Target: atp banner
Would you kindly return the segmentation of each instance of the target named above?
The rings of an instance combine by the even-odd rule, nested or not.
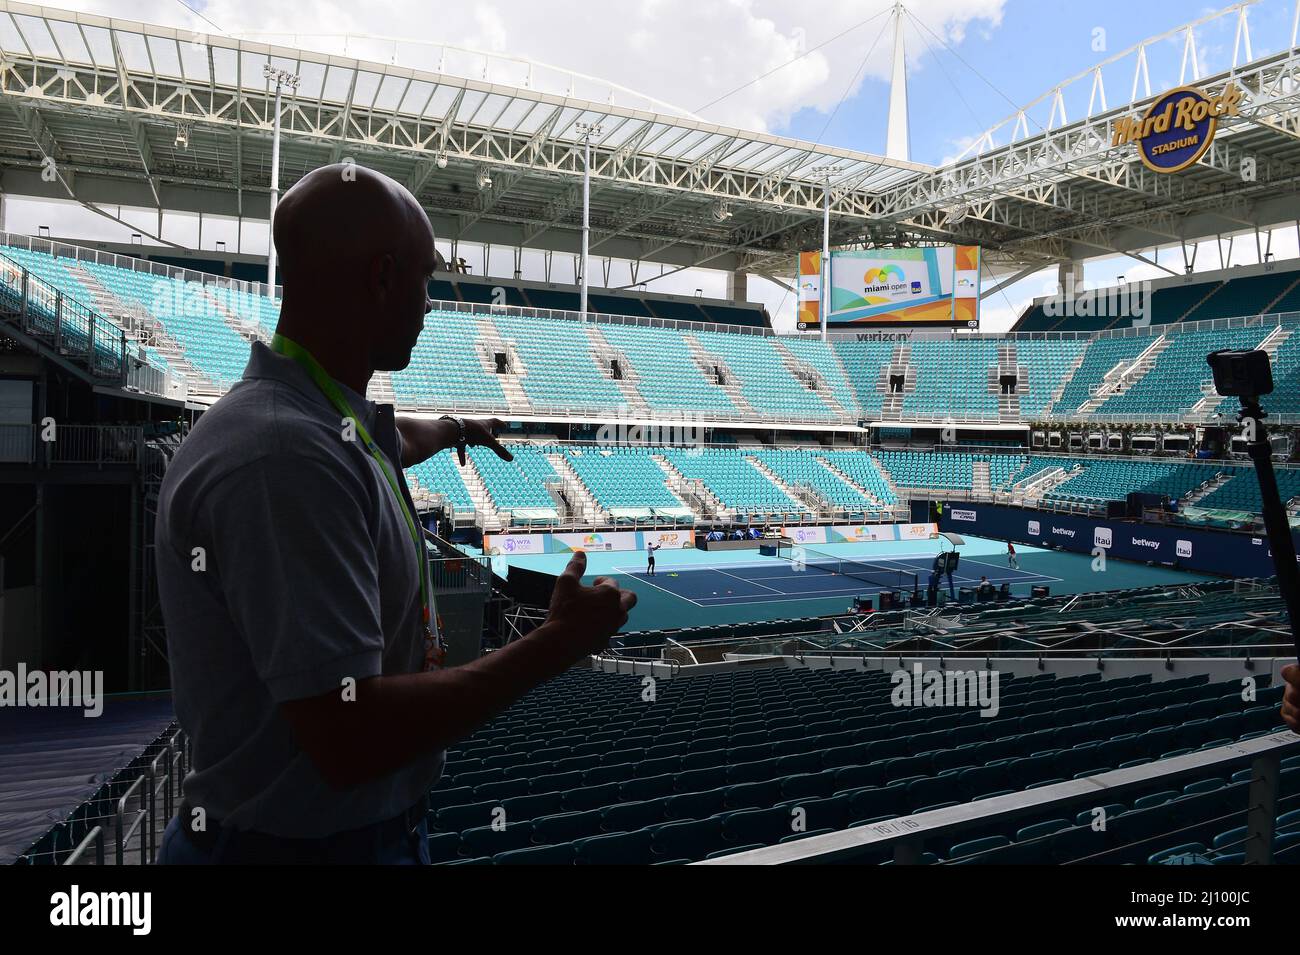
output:
[[[829,328],[865,328],[883,326],[953,326],[979,328],[980,250],[977,246],[940,246],[916,248],[831,251],[828,288]],[[820,328],[822,300],[821,253],[809,252],[800,254],[798,328],[804,330]]]
[[[665,549],[676,549],[693,548],[695,544],[695,533],[693,529],[676,529],[661,531],[648,531],[640,532],[642,543],[640,549],[645,549],[652,544]]]

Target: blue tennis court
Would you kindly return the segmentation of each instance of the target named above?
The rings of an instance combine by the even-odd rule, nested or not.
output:
[[[701,607],[773,603],[806,599],[871,595],[886,590],[911,590],[914,584],[924,590],[928,585],[933,556],[872,554],[868,568],[847,560],[843,566],[810,556],[803,561],[772,557],[753,557],[743,563],[731,563],[719,566],[690,566],[662,568],[653,576],[648,575],[644,566],[615,566],[610,569]],[[975,586],[983,575],[997,588],[1004,582],[1018,588],[1061,580],[1056,577],[1008,567],[1005,562],[963,556],[957,572],[953,574],[953,587]],[[946,578],[939,585],[946,590]]]
[[[827,615],[849,611],[856,595],[873,595],[885,589],[853,578],[814,570],[797,571],[788,559],[761,556],[755,551],[707,551],[691,548],[682,550],[663,549],[657,553],[657,575],[647,577],[645,551],[588,553],[587,581],[601,575],[614,575],[621,585],[636,591],[639,601],[624,631],[632,631]],[[984,574],[996,588],[1008,582],[1014,597],[1026,598],[1032,585],[1045,584],[1053,594],[1093,592],[1139,586],[1182,583],[1210,578],[1170,568],[1113,560],[1099,571],[1090,555],[1053,551],[1017,544],[1021,567],[1018,571],[1008,567],[1005,542],[966,536],[959,568],[953,579],[954,587],[974,586]],[[939,544],[931,540],[823,544],[813,549],[833,556],[864,560],[915,575],[924,591]],[[569,561],[568,553],[494,556],[499,575],[516,566],[558,575]],[[946,595],[946,579],[940,586]]]

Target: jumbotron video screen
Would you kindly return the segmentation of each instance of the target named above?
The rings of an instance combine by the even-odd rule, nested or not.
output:
[[[943,326],[979,328],[980,249],[974,246],[939,246],[914,248],[831,251],[830,261],[828,327]],[[819,329],[821,325],[821,252],[800,253],[798,321],[799,330]]]

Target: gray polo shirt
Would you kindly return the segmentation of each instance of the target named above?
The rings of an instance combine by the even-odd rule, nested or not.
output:
[[[171,462],[162,485],[156,536],[158,573],[177,714],[193,745],[193,770],[183,782],[187,801],[228,825],[291,837],[318,837],[391,818],[410,806],[438,780],[445,754],[433,751],[398,772],[342,792],[331,790],[296,744],[278,704],[343,690],[343,680],[420,671],[424,653],[416,559],[407,524],[379,466],[359,440],[345,440],[342,417],[295,362],[256,343],[242,380],[201,417]],[[400,473],[400,440],[390,406],[379,407],[340,385],[351,406]]]

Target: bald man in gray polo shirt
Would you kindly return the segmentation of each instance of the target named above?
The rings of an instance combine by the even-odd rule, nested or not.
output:
[[[530,635],[467,665],[444,670],[422,535],[401,469],[456,446],[483,445],[510,459],[492,433],[501,422],[405,419],[363,398],[374,371],[406,368],[430,306],[426,291],[435,263],[432,229],[415,199],[395,181],[362,167],[346,164],[315,169],[286,193],[277,210],[273,235],[282,266],[283,304],[273,345],[255,344],[244,377],[200,419],[169,467],[160,498],[157,538],[158,572],[178,718],[193,742],[193,769],[184,782],[184,802],[165,833],[158,860],[165,863],[427,863],[424,796],[441,774],[445,750],[532,688],[607,645],[636,601],[606,577],[582,586],[585,556],[577,555],[558,581],[548,620]]]

